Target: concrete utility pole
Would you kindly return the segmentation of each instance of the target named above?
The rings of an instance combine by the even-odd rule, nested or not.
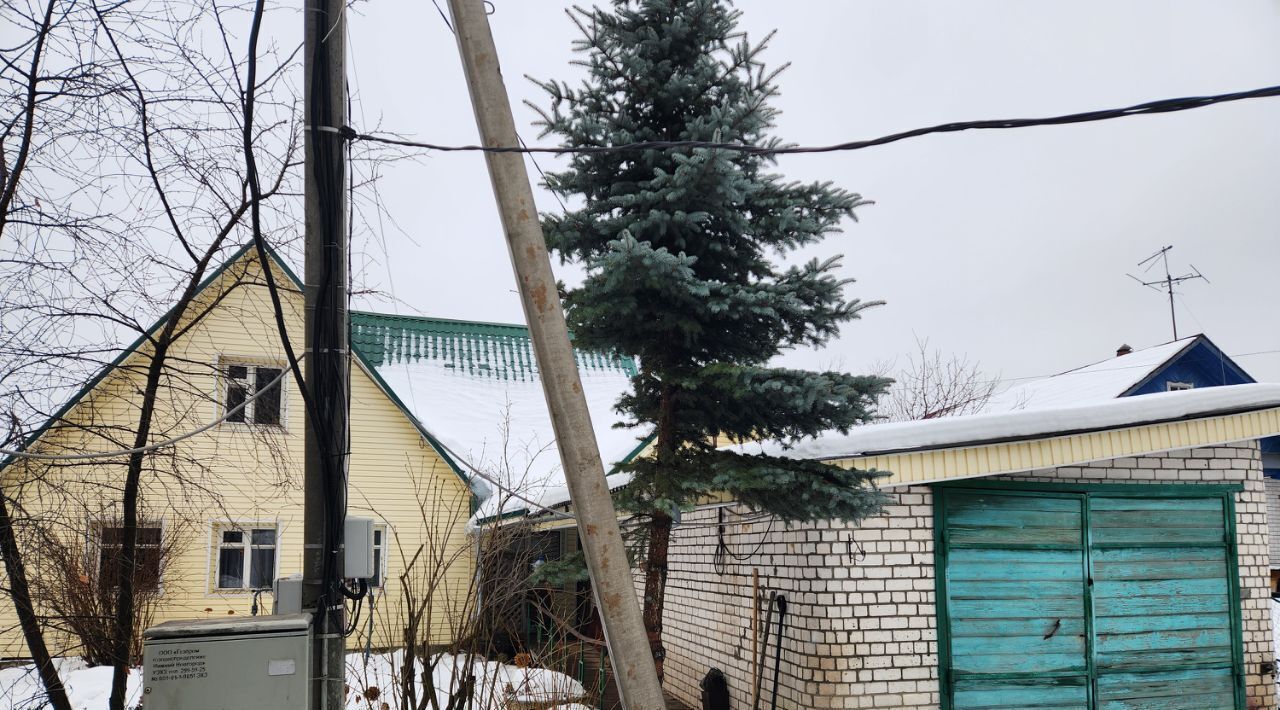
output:
[[[342,537],[346,495],[348,426],[347,396],[348,350],[345,141],[338,129],[345,126],[345,37],[343,0],[305,0],[304,70],[305,158],[305,383],[314,411],[307,414],[305,427],[303,609],[313,614],[314,637],[310,678],[311,710],[339,710],[344,704],[344,605],[337,587],[342,569]]]
[[[523,158],[519,153],[486,153],[486,159],[531,336],[588,567],[623,705],[630,710],[662,710],[665,706],[640,611],[623,542],[591,422]],[[449,0],[462,61],[482,142],[487,146],[517,146],[519,142],[483,0]]]

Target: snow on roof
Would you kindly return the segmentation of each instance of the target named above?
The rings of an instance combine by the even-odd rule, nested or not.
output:
[[[468,474],[482,473],[537,504],[565,488],[552,426],[528,331],[524,326],[352,312],[352,344],[406,408]],[[637,367],[630,357],[578,351],[578,367],[605,470],[627,459],[640,443],[637,431],[612,427],[623,418],[612,410],[620,394],[627,390]],[[485,500],[476,515],[480,518],[535,507],[526,502],[498,492]]]
[[[857,427],[844,434],[833,432],[789,447],[777,442],[743,444],[727,448],[749,454],[764,454],[799,459],[838,459],[913,450],[948,448],[1030,438],[1045,438],[1079,432],[1123,428],[1161,422],[1280,407],[1280,384],[1243,384],[1169,392],[1107,400],[1080,406],[979,414],[929,420],[875,424]]]
[[[1199,336],[1192,336],[1108,359],[1049,377],[1020,384],[993,396],[983,408],[983,412],[1004,412],[1028,409],[1060,408],[1100,402],[1120,396],[1192,344]]]

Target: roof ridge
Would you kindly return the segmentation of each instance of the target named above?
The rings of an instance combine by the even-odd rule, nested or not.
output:
[[[1038,379],[1045,379],[1056,377],[1073,373],[1114,361],[1120,357],[1126,357],[1163,347],[1186,341],[1190,342],[1201,338],[1208,340],[1207,336],[1202,333],[1196,334],[1144,347],[1133,350],[1124,356],[1117,355],[1104,358]]]
[[[410,316],[351,310],[351,344],[375,367],[398,362],[438,361],[445,367],[467,375],[502,380],[534,380],[539,376],[531,335],[526,326],[423,316]],[[634,357],[582,349],[574,347],[577,365],[583,370],[602,371],[615,370],[633,377],[638,371]]]
[[[385,313],[352,309],[349,315],[354,319],[358,317],[394,321],[405,321],[426,324],[450,324],[455,325],[499,328],[517,330],[528,333],[528,326],[520,324],[463,319],[447,318],[434,316]]]

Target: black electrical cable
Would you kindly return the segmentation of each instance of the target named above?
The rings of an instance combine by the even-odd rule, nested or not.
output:
[[[358,601],[364,598],[369,592],[369,588],[367,579],[358,579],[358,589],[353,591],[344,584],[339,584],[338,588],[342,595],[348,599]]]
[[[1280,96],[1280,86],[1269,86],[1251,90],[1221,94],[1157,100],[1122,108],[1089,111],[1050,117],[979,120],[947,123],[913,129],[875,138],[821,146],[775,145],[757,145],[695,140],[638,142],[616,145],[546,147],[532,146],[442,145],[357,132],[349,126],[335,127],[345,138],[445,152],[538,153],[575,155],[642,151],[649,150],[712,149],[767,156],[853,151],[936,133],[951,133],[972,130],[1004,129],[1084,123],[1134,116],[1183,111],[1224,103],[1250,99]]]
[[[343,638],[349,637],[354,633],[359,625],[363,602],[362,599],[354,602],[350,617],[350,622],[343,630]]]
[[[741,562],[750,559],[759,553],[772,530],[777,517],[771,517],[768,528],[763,532],[755,547],[751,552],[741,555],[730,550],[725,540],[725,522],[724,517],[725,507],[717,508],[717,545],[713,555],[713,568],[719,575],[724,575],[727,570],[729,558]]]
[[[346,400],[346,357],[332,357],[343,341],[342,332],[348,326],[325,316],[340,306],[332,300],[334,282],[346,265],[336,255],[337,249],[321,249],[313,320],[311,324],[313,346],[318,357],[312,358],[311,379],[318,400],[323,392],[324,401],[317,402],[320,425],[316,430],[323,487],[324,536],[322,553],[321,615],[332,615],[328,626],[338,627],[342,609],[338,561],[346,502],[346,476],[344,457],[349,432],[345,418],[332,416],[337,408],[329,405],[330,398]],[[332,69],[324,42],[317,42],[311,60],[310,90],[313,98],[306,121],[313,158],[307,165],[316,188],[316,220],[322,245],[333,244],[345,239],[345,221],[342,217],[345,182],[341,162],[344,145],[340,137],[323,128],[345,121],[349,117],[330,114],[337,98],[332,95],[330,78]],[[315,20],[321,28],[333,27],[337,20],[322,10]]]

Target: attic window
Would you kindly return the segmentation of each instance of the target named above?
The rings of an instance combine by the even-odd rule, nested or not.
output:
[[[1195,388],[1195,383],[1171,381],[1166,381],[1166,391],[1177,391],[1190,390]]]
[[[279,367],[244,364],[224,364],[224,411],[229,411],[245,404],[242,409],[228,415],[225,421],[230,422],[274,426],[279,426],[282,422],[281,410],[282,404],[280,383],[276,381],[283,370]],[[263,394],[246,404],[246,400],[259,392]]]

